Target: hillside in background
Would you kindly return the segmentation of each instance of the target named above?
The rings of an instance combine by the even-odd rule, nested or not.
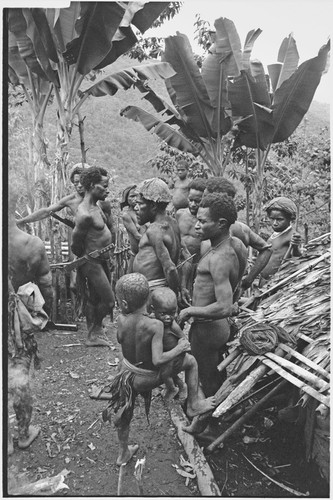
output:
[[[151,111],[150,104],[143,100],[140,93],[132,89],[128,91],[118,91],[113,97],[89,97],[81,109],[81,114],[85,117],[84,124],[85,146],[87,150],[87,162],[91,165],[97,165],[102,166],[108,170],[113,178],[114,190],[116,195],[129,184],[136,183],[146,178],[157,174],[147,164],[148,160],[156,155],[159,150],[159,140],[154,136],[150,134],[139,124],[121,117],[119,113],[121,109],[129,104],[137,105]],[[21,173],[22,162],[27,162],[28,139],[31,120],[27,106],[23,105],[20,109],[21,120],[20,125],[23,131],[19,140],[9,134],[9,164],[11,180]],[[322,128],[329,127],[330,117],[329,104],[313,102],[306,116],[306,133],[310,135],[317,134]],[[48,106],[45,122],[46,135],[49,141],[48,152],[50,162],[54,161],[56,133],[56,127],[55,104]],[[78,127],[74,126],[70,148],[70,164],[72,165],[81,160],[80,144]],[[111,66],[102,76],[116,72],[125,67],[137,65],[136,61],[123,57]],[[152,85],[157,92],[165,97],[167,94],[163,83],[154,81]],[[88,81],[87,86],[92,85]]]

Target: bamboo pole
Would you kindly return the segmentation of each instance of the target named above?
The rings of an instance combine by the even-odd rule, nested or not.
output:
[[[262,361],[266,366],[272,369],[276,372],[281,376],[297,387],[328,407],[330,407],[330,398],[322,395],[316,390],[298,379],[285,370],[279,365],[267,358],[264,358]]]
[[[287,369],[295,375],[304,379],[308,382],[318,387],[318,389],[325,390],[329,389],[330,384],[324,381],[316,375],[311,373],[305,369],[293,363],[288,360],[275,355],[274,353],[266,353],[264,356],[272,360],[278,364],[282,367]]]
[[[286,345],[282,343],[278,345],[286,352],[290,354],[297,359],[319,373],[328,380],[330,380],[330,374],[323,368],[319,365],[315,363],[302,354],[297,351]]]
[[[284,379],[272,389],[256,403],[243,415],[235,422],[222,434],[211,443],[207,448],[207,452],[212,452],[217,446],[221,444],[236,431],[255,414],[258,410],[264,406],[267,401],[277,393],[278,393],[283,386],[287,383]]]
[[[190,434],[184,431],[183,427],[188,425],[189,423],[180,406],[170,407],[169,410],[171,418],[177,430],[179,439],[186,453],[196,475],[198,487],[202,496],[221,496],[221,494],[210,467],[200,447],[194,437]]]

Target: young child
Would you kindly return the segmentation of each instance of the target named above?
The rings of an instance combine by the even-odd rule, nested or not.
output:
[[[164,324],[163,343],[163,352],[168,352],[177,346],[179,340],[185,337],[184,333],[176,322],[175,318],[177,311],[177,298],[175,293],[169,288],[158,288],[151,293],[151,303],[153,312],[156,319],[160,320]],[[171,361],[161,366],[160,373],[163,381],[166,387],[163,396],[166,402],[171,401],[177,394],[183,401],[187,396],[187,388],[182,379],[177,375],[172,376],[172,374],[180,372],[183,364],[186,353],[184,352]]]
[[[119,454],[117,460],[117,466],[127,463],[137,451],[138,446],[129,446],[128,442],[130,425],[133,415],[135,401],[137,394],[144,394],[148,413],[152,389],[161,385],[160,367],[188,350],[190,345],[184,337],[179,340],[176,347],[167,352],[163,352],[163,339],[164,327],[161,321],[150,317],[147,313],[146,305],[149,295],[149,285],[147,280],[140,272],[123,275],[117,282],[115,291],[121,312],[117,320],[117,339],[121,346],[123,357],[119,373],[98,397],[102,399],[110,399],[109,407],[103,411],[103,420],[110,420],[110,407],[116,414],[114,420],[118,435],[119,445]],[[199,387],[197,363],[192,355],[186,353],[181,368],[185,373],[185,379],[188,387],[187,414],[190,418],[213,409],[215,405],[215,397],[205,398]]]
[[[173,188],[172,203],[174,207],[175,211],[176,211],[182,208],[186,208],[188,205],[189,183],[192,180],[188,178],[188,170],[189,168],[187,163],[185,160],[181,160],[178,162],[177,169],[178,178],[175,182]]]
[[[297,233],[293,231],[292,222],[296,219],[297,208],[294,202],[288,198],[284,197],[277,197],[269,202],[266,207],[266,211],[271,222],[274,231],[266,243],[271,244],[272,254],[266,266],[261,272],[261,277],[265,280],[269,279],[272,275],[276,273],[284,260],[291,257],[298,257],[303,254],[300,248],[301,242],[301,236]]]

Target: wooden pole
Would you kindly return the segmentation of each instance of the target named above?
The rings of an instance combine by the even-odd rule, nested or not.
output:
[[[207,452],[212,452],[217,446],[221,444],[237,430],[255,414],[259,409],[265,405],[268,400],[278,392],[279,392],[282,387],[288,383],[284,379],[277,385],[255,404],[241,417],[233,424],[221,435],[212,442],[207,448]]]
[[[171,418],[177,430],[178,436],[192,466],[196,474],[198,487],[202,496],[221,496],[221,494],[210,467],[200,447],[194,437],[194,436],[184,431],[182,427],[189,425],[188,421],[180,406],[169,408]]]

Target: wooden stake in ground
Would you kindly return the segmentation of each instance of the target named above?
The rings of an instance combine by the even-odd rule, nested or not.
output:
[[[204,496],[222,496],[209,465],[202,451],[194,437],[194,436],[184,431],[183,427],[190,424],[189,423],[180,406],[170,407],[169,410],[171,418],[177,430],[178,436],[193,468],[196,474],[198,487],[201,495]]]
[[[122,496],[122,492],[123,480],[124,471],[126,464],[126,463],[122,464],[121,463],[119,470],[118,483],[117,492],[117,496]]]
[[[142,478],[143,470],[145,465],[146,457],[145,457],[141,459],[138,459],[135,465],[134,475],[137,483],[139,496],[144,496],[143,489],[143,483]]]

